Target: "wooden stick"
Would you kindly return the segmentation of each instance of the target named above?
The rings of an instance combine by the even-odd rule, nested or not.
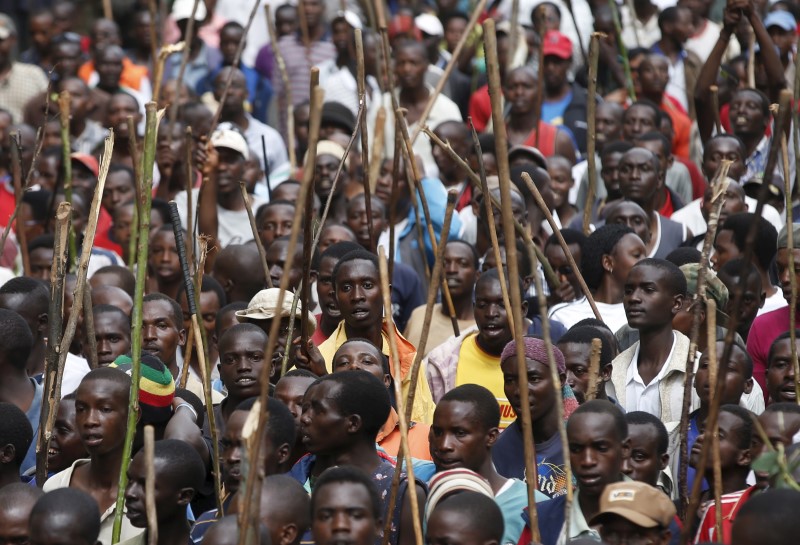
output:
[[[408,442],[408,421],[406,415],[410,410],[403,408],[404,403],[401,388],[402,382],[396,335],[391,310],[386,315],[385,319],[388,325],[390,354],[394,376],[394,385],[401,439],[402,450],[405,456],[405,464],[409,485],[407,491],[410,497],[410,505],[416,545],[423,545],[422,527],[419,515],[419,503],[414,475],[413,463]],[[390,280],[388,274],[388,265],[384,249],[382,247],[378,250],[384,309],[391,309],[391,297]],[[397,469],[402,465],[402,461],[398,460]],[[396,488],[391,493],[396,496],[397,490]]]
[[[294,108],[292,100],[291,87],[285,61],[278,45],[278,40],[277,33],[271,16],[269,3],[264,5],[270,41],[275,59],[283,85],[283,93],[281,93],[279,99],[285,102],[285,107],[287,115],[287,129],[286,140],[291,172],[295,171],[297,167],[297,163],[293,112]]]
[[[112,4],[112,0],[102,0],[102,3],[104,18],[112,21],[114,20],[113,15]]]
[[[422,128],[425,125],[436,100],[441,93],[458,61],[462,51],[474,28],[484,13],[488,0],[479,0],[472,10],[472,14],[462,35],[455,47],[449,60],[436,86],[431,94],[425,107],[416,124],[417,126],[411,137],[411,142],[414,143]],[[517,50],[512,46],[512,55]],[[512,34],[516,26],[512,25]]]
[[[155,489],[154,445],[154,429],[152,425],[146,425],[144,428],[144,452],[146,468],[145,489],[145,502],[147,521],[147,541],[148,545],[158,545],[158,524],[156,508]]]
[[[756,41],[754,32],[752,32],[749,37],[748,51],[747,74],[747,86],[750,88],[756,88],[755,79],[755,43]],[[772,172],[770,171],[764,171],[767,172]]]
[[[546,20],[545,7],[541,4],[534,9],[532,15],[532,19],[538,18],[541,38],[540,44],[537,75],[536,82],[536,93],[534,97],[534,110],[535,116],[533,126],[535,133],[534,147],[539,148],[539,144],[540,132],[539,127],[541,120],[542,110],[544,99],[544,64],[543,43],[546,32]],[[502,108],[502,100],[500,104]]]
[[[584,65],[590,65],[582,35],[578,26],[577,20],[573,10],[571,0],[565,0],[564,3],[569,13],[575,29],[579,47]],[[590,103],[594,95],[590,95]]]
[[[709,87],[711,95],[711,105],[715,128],[718,135],[723,133],[720,115],[719,102],[719,89],[717,85],[713,85]]]
[[[279,377],[281,377],[286,374],[288,367],[289,353],[290,355],[291,350],[285,348],[281,363],[281,371]],[[290,313],[292,317],[296,316],[297,308],[300,297],[298,293],[293,293],[292,302]],[[286,338],[287,338],[287,344],[290,343],[293,338],[294,326],[294,320],[289,320]],[[306,337],[305,344],[301,344],[301,346],[308,346]],[[301,280],[300,288],[302,289],[304,282]]]
[[[570,250],[551,213],[543,199],[538,189],[527,172],[523,172],[522,177],[548,222],[561,247],[569,263],[594,314],[598,320],[603,320],[590,291]]]
[[[793,223],[793,216],[791,190],[788,148],[786,133],[781,133],[781,148],[783,160],[784,188],[786,204],[785,209],[786,215],[787,243],[788,263],[791,293],[790,300],[790,309],[796,309],[798,292],[796,276],[796,266],[794,256]],[[798,376],[798,356],[796,344],[796,312],[789,312],[789,326],[791,353],[792,364],[795,372],[795,376]],[[795,381],[795,391],[800,393],[800,381]],[[762,183],[771,183],[766,178]],[[796,399],[796,403],[800,403],[800,399]]]
[[[391,279],[393,277],[396,249],[395,233],[397,198],[398,196],[397,184],[392,182],[390,190],[389,211],[389,274]],[[399,179],[400,161],[402,155],[400,137],[396,130],[395,133],[395,141],[392,170],[393,181]]]
[[[91,300],[91,290],[84,290],[83,295],[83,304],[84,316],[83,327],[88,347],[88,354],[85,353],[88,357],[90,369],[94,369],[99,367],[97,352],[97,341],[95,335],[95,331],[93,315],[93,306]]]
[[[44,398],[42,404],[37,439],[36,483],[40,488],[44,485],[47,475],[48,447],[60,397],[60,389],[63,367],[59,367],[58,349],[62,333],[63,309],[66,268],[66,259],[69,225],[71,217],[71,205],[67,202],[61,202],[58,207],[56,214],[54,246],[54,259],[51,267],[48,333],[49,342],[47,346],[44,379]]]
[[[204,266],[208,251],[208,237],[201,235],[198,239],[198,251],[199,257],[197,266],[195,269],[195,294],[199,294],[201,290],[203,274],[204,274]],[[188,380],[193,350],[195,344],[195,334],[194,330],[190,326],[186,346],[186,351],[184,357],[184,366],[182,366],[179,386],[185,389]],[[183,244],[187,249],[187,263],[188,261],[188,244]],[[207,346],[204,338],[200,338],[203,342],[203,346]],[[199,300],[195,299],[195,304],[199,306]],[[207,353],[204,349],[203,354]]]
[[[299,293],[294,294],[293,305],[296,309],[298,294],[301,300],[303,312],[308,312],[311,300],[310,287],[312,251],[312,238],[313,198],[315,190],[315,176],[318,140],[319,136],[317,133],[313,142],[309,140],[310,148],[306,154],[307,158],[304,171],[304,182],[309,188],[304,202],[296,204],[303,207],[307,223],[304,227],[303,234],[303,255],[302,278]],[[314,95],[316,89],[319,85],[319,70],[316,66],[311,71],[311,80],[310,95]],[[306,320],[301,320],[301,346],[307,346],[310,333],[306,325]],[[281,377],[285,373],[288,361],[288,354],[292,351],[288,348],[284,353],[283,363],[281,369]],[[291,344],[294,320],[290,318],[289,333],[286,344]],[[287,254],[287,263],[291,264],[294,256]],[[332,191],[327,200],[326,205],[334,199]],[[365,197],[369,215],[369,193]],[[363,72],[363,48],[360,71]],[[360,38],[360,31],[357,30],[357,44]],[[359,94],[363,100],[363,88]],[[362,134],[362,144],[366,135]],[[295,316],[293,308],[291,316]],[[290,274],[287,269],[284,274]],[[362,119],[364,111],[362,107]]]
[[[474,172],[466,161],[456,153],[448,143],[444,142],[433,133],[428,127],[424,127],[423,131],[430,139],[435,144],[444,150],[459,166],[467,175],[467,180],[472,184],[474,192],[481,191],[481,184],[480,177]],[[526,229],[514,218],[513,225],[517,236],[522,238],[527,246],[532,247],[543,269],[545,277],[550,285],[556,288],[560,285],[560,281],[556,275],[540,248],[534,243]],[[490,193],[489,196],[493,205],[500,210],[500,203],[498,199]]]
[[[240,189],[247,213],[256,246],[258,250],[260,258],[264,271],[268,288],[273,288],[268,264],[266,260],[266,254],[265,249],[259,235],[258,230],[249,200],[246,185],[244,181],[239,181]]]
[[[146,274],[137,274],[136,280],[132,318],[131,355],[132,362],[131,375],[131,389],[128,409],[126,433],[118,486],[112,537],[112,543],[117,543],[120,536],[124,503],[124,494],[127,483],[127,470],[132,454],[133,441],[136,431],[138,416],[138,397],[141,372],[142,342],[142,300],[145,292]],[[147,267],[150,225],[150,213],[152,201],[153,170],[155,161],[156,138],[159,119],[156,103],[151,101],[146,106],[146,124],[144,141],[142,186],[139,191],[141,201],[139,205],[138,246],[136,254],[139,271],[145,271]]]
[[[705,302],[706,306],[707,346],[709,373],[709,384],[716,386],[718,382],[718,377],[720,370],[716,349],[716,301],[712,298],[707,298]],[[715,524],[716,536],[722,536],[722,511],[721,506],[722,484],[722,474],[719,447],[719,429],[718,426],[710,430],[706,427],[706,433],[711,432],[713,460],[713,473],[714,477],[713,490],[715,509],[716,513]],[[722,394],[715,388],[710,388],[710,401],[714,404],[714,398]]]
[[[177,386],[185,389],[189,375],[190,361],[193,354],[194,336],[194,329],[190,327],[187,336],[187,341],[185,346],[184,359],[184,363],[181,369],[181,372]]]
[[[10,148],[13,186],[15,198],[15,202],[22,202],[23,196],[22,164],[20,134],[18,130],[10,135]],[[28,251],[26,230],[24,226],[17,225],[16,234],[22,258],[23,274],[27,276],[30,275],[30,260]],[[30,168],[33,169],[33,164]]]
[[[593,338],[591,345],[590,362],[588,374],[589,374],[589,383],[585,398],[587,401],[592,400],[597,398],[599,388],[597,387],[601,384],[600,377],[601,370],[600,367],[600,361],[602,346],[602,341],[598,338]]]
[[[379,175],[383,158],[383,149],[385,141],[384,137],[385,133],[386,109],[381,105],[377,112],[373,131],[374,139],[372,147],[370,161],[369,177],[370,191],[374,192],[376,187],[377,179]]]
[[[260,138],[264,168],[265,185],[266,185],[268,199],[272,201],[272,189],[270,179],[271,170],[267,148],[266,143],[266,138],[263,133]]]
[[[636,47],[638,48],[642,47],[639,37],[639,34],[635,26],[635,20],[636,16],[635,8],[633,0],[624,0],[627,7],[631,16],[632,20],[631,24],[634,36]]]
[[[512,0],[510,19],[510,49],[509,58],[513,59],[517,51],[519,40],[519,0]],[[566,0],[566,5],[569,5],[569,0]]]
[[[183,50],[177,78],[177,86],[182,83],[189,57],[192,44],[187,42],[194,34],[196,12],[199,4],[202,0],[194,0],[191,13],[187,23],[186,32],[184,36],[183,35],[185,46]],[[159,96],[154,89],[153,100],[158,101]],[[212,130],[216,124],[211,125]],[[153,84],[158,86],[158,83]],[[177,93],[180,93],[179,88]]]
[[[599,40],[606,34],[598,33],[592,33],[589,52],[589,71],[587,113],[588,130],[587,135],[587,154],[588,176],[587,192],[583,216],[583,233],[588,236],[591,231],[591,215],[593,210],[596,191],[597,178],[596,155],[596,103],[594,98],[597,93],[597,77],[599,57]]]
[[[378,243],[374,229],[371,202],[371,191],[369,175],[370,169],[370,158],[367,125],[366,120],[366,78],[362,34],[360,29],[355,29],[356,56],[357,64],[357,83],[359,103],[365,105],[361,109],[361,114],[358,120],[361,135],[362,157],[362,164],[365,206],[367,215],[370,250]]]
[[[494,20],[488,19],[483,25],[489,87],[495,136],[497,161],[501,195],[501,208],[506,246],[506,253],[509,276],[511,303],[510,313],[515,327],[513,331],[516,345],[520,394],[520,406],[527,409],[529,405],[528,377],[523,338],[524,334],[524,325],[522,313],[522,296],[518,285],[519,269],[513,223],[507,141],[506,131],[501,104],[502,100],[499,70],[497,59],[497,46]],[[523,410],[521,415],[526,475],[536,476],[535,457],[531,416],[529,410]],[[528,477],[527,484],[531,537],[533,542],[541,542],[540,537],[535,499],[537,479]],[[542,324],[548,321],[543,317]],[[544,293],[539,288],[538,293]],[[533,276],[537,276],[537,270]]]
[[[624,70],[626,81],[626,87],[629,97],[632,102],[636,102],[636,94],[631,71],[627,48],[622,38],[622,29],[617,5],[615,0],[608,0],[608,4],[611,12],[614,25],[616,40]]]
[[[151,44],[151,53],[150,51],[152,65],[154,70],[157,62],[159,45],[159,32],[157,28],[158,15],[157,10],[156,0],[148,0],[148,9],[150,17],[150,24],[149,29]]]
[[[133,214],[128,245],[128,265],[132,273],[135,273],[137,240],[138,232],[135,226],[138,225],[138,217],[141,204],[141,199],[140,190],[143,185],[143,172],[142,155],[138,149],[136,124],[132,116],[127,116],[127,123],[129,134],[129,150],[132,160],[134,175],[134,191],[135,197],[133,203]]]
[[[72,175],[70,121],[70,92],[65,90],[59,93],[58,99],[59,109],[60,131],[62,143],[62,160],[64,172],[64,180],[63,184],[65,197],[65,201],[72,203]],[[76,246],[75,234],[70,225],[69,241],[68,264],[68,272],[72,270],[76,256],[77,247]]]
[[[188,125],[185,130],[185,140],[184,138],[185,154],[186,182],[187,205],[186,216],[187,220],[186,241],[186,245],[187,259],[191,267],[194,263],[194,250],[195,246],[194,235],[194,228],[193,224],[194,218],[193,188],[195,178],[193,164],[192,150],[194,143],[192,127]],[[203,267],[195,268],[202,275]]]
[[[483,196],[483,204],[486,212],[489,234],[495,260],[499,274],[501,293],[504,305],[507,310],[511,307],[508,284],[506,277],[503,272],[504,268],[497,235],[494,213],[494,205],[491,199],[486,174],[485,167],[482,155],[482,148],[472,118],[467,118],[471,129],[474,144],[476,148],[479,168],[480,182],[480,189]],[[514,315],[506,313],[511,331],[515,331]]]
[[[189,51],[189,47],[184,40],[175,44],[165,45],[160,48],[154,68],[153,95],[152,101],[159,102],[164,69],[167,58],[175,53],[182,52],[182,58],[177,79],[176,78],[177,86],[181,84],[186,65],[184,59],[188,59]],[[174,119],[177,115],[177,108],[174,114],[170,111],[170,122],[174,124]],[[189,20],[188,25],[194,25],[193,16]],[[171,130],[168,137],[171,139]],[[189,33],[187,25],[187,35],[191,34]],[[195,7],[198,4],[196,0]]]
[[[431,281],[428,286],[424,324],[430,324],[439,287],[442,276],[444,253],[457,198],[457,191],[448,191],[446,208],[440,241],[433,268]],[[421,364],[424,357],[430,328],[423,327],[421,333],[410,374],[410,382],[406,404],[406,411],[405,420],[410,421]]]

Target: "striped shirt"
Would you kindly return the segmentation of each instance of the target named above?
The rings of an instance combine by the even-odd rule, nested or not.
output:
[[[293,104],[295,106],[310,99],[310,69],[314,66],[318,66],[325,61],[336,58],[336,50],[330,39],[330,34],[326,33],[322,40],[312,41],[307,49],[304,45],[300,33],[284,36],[278,40],[278,47],[282,55],[287,69]],[[277,69],[273,75],[273,85],[276,96],[281,97],[283,93],[283,82]]]

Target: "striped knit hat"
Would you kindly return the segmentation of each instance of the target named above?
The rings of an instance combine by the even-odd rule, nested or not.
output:
[[[148,354],[143,354],[141,358],[141,378],[139,386],[139,401],[142,418],[142,424],[160,424],[169,420],[172,413],[171,405],[175,394],[175,384],[171,373],[158,357]],[[130,355],[120,355],[110,366],[118,368],[131,375],[132,361]]]

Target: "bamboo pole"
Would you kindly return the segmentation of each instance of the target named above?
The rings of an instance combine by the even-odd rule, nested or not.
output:
[[[147,523],[147,545],[158,545],[158,527],[156,507],[155,490],[154,445],[154,429],[152,425],[146,425],[144,428],[144,452],[146,469],[145,490],[145,500]]]
[[[285,61],[278,45],[278,40],[277,33],[271,16],[269,3],[264,5],[270,41],[275,59],[283,85],[283,90],[279,98],[284,102],[287,116],[287,129],[286,140],[291,172],[295,172],[297,165],[294,119],[294,108],[292,100],[291,87]]]
[[[490,19],[483,23],[489,87],[495,136],[497,161],[501,195],[501,208],[505,240],[507,241],[506,253],[508,266],[511,302],[511,312],[515,328],[513,332],[516,345],[521,407],[529,408],[529,394],[523,335],[522,296],[518,285],[519,271],[513,224],[513,217],[510,188],[510,172],[508,160],[506,131],[501,104],[502,99],[499,70],[497,59],[497,46],[494,21]],[[536,475],[532,425],[530,411],[524,409],[521,414],[523,434],[526,473],[530,476]],[[535,495],[537,479],[527,479],[528,503],[532,542],[540,542],[540,537],[536,510]],[[542,319],[543,324],[548,320]]]
[[[63,372],[63,367],[59,367],[58,351],[62,334],[64,293],[66,269],[66,257],[69,227],[71,216],[71,205],[67,202],[61,202],[58,207],[56,214],[54,249],[54,258],[51,266],[48,335],[49,340],[46,353],[43,397],[37,438],[36,461],[36,484],[41,488],[44,484],[47,476],[48,448],[60,396],[60,389]]]
[[[86,355],[89,363],[90,369],[94,369],[99,367],[97,352],[97,343],[95,333],[93,311],[93,306],[91,300],[91,294],[90,290],[84,290],[83,295],[83,304],[84,316],[83,327],[88,347]]]
[[[367,125],[366,120],[366,79],[362,33],[360,29],[355,29],[355,37],[357,68],[357,83],[359,104],[363,105],[361,109],[361,114],[358,120],[361,135],[362,157],[362,165],[365,206],[367,215],[370,244],[370,250],[377,244],[377,240],[374,228],[371,203],[371,191],[369,175],[370,169],[370,158]]]
[[[626,79],[626,87],[629,97],[632,102],[636,102],[636,94],[631,71],[627,48],[622,38],[622,29],[617,5],[615,0],[608,0],[608,4],[611,12],[614,25],[616,39]]]
[[[506,309],[511,308],[508,283],[503,272],[504,268],[497,235],[494,211],[494,205],[490,197],[491,195],[488,185],[481,147],[478,136],[471,117],[467,118],[471,129],[474,144],[476,148],[479,168],[480,182],[480,189],[483,196],[483,204],[487,217],[487,222],[493,253],[499,274],[499,278],[503,302]],[[515,332],[515,327],[514,316],[507,313],[510,329]]]
[[[719,89],[717,85],[713,85],[709,87],[710,92],[712,113],[713,116],[715,129],[717,134],[721,134],[723,133],[720,115],[719,98]]]
[[[131,377],[131,390],[129,402],[125,440],[119,478],[112,536],[112,545],[119,541],[122,522],[124,502],[124,493],[127,483],[127,469],[131,459],[133,442],[136,431],[138,416],[138,397],[141,372],[142,342],[142,300],[145,292],[146,274],[137,274],[136,280],[132,318],[131,355],[132,360]],[[139,191],[140,199],[136,257],[139,271],[145,271],[147,267],[152,196],[153,170],[155,159],[156,138],[159,116],[156,110],[157,106],[155,102],[149,102],[146,106],[146,126],[144,140],[142,186]]]
[[[10,148],[13,186],[15,198],[15,202],[22,202],[23,196],[22,164],[21,155],[20,132],[17,131],[10,136]],[[27,276],[30,275],[30,261],[27,243],[26,229],[22,226],[17,226],[16,234],[21,254],[23,270],[23,274]],[[33,164],[30,168],[33,169]]]
[[[446,208],[440,241],[432,272],[432,279],[428,286],[424,323],[430,325],[437,294],[439,290],[440,281],[443,277],[442,273],[444,254],[445,249],[457,198],[457,191],[448,191]],[[425,354],[429,332],[429,328],[426,327],[422,329],[410,375],[410,382],[407,399],[405,403],[406,413],[405,417],[406,421],[410,421],[421,364]]]
[[[573,270],[584,294],[595,316],[599,320],[603,320],[590,291],[580,271],[580,268],[576,262],[554,219],[542,197],[538,189],[527,172],[523,172],[522,177],[548,222],[561,247],[570,266]]]
[[[129,133],[129,150],[132,160],[134,175],[134,191],[135,197],[133,201],[133,213],[128,244],[128,265],[132,273],[135,273],[137,240],[138,233],[135,227],[138,223],[139,211],[142,197],[140,191],[143,184],[143,172],[142,155],[138,148],[136,123],[134,121],[133,116],[128,116],[126,121]]]
[[[595,97],[597,93],[597,78],[599,55],[599,40],[606,34],[598,33],[592,33],[589,49],[589,71],[587,113],[588,130],[587,135],[587,154],[588,176],[587,192],[583,215],[583,233],[588,236],[591,231],[591,214],[593,209],[596,192],[597,177],[596,156],[596,104]]]
[[[273,288],[268,264],[266,260],[266,254],[265,249],[259,235],[258,230],[249,200],[245,182],[240,180],[239,184],[242,197],[244,202],[255,243],[259,253],[260,258],[264,271],[268,288]],[[291,256],[289,258],[291,261]]]
[[[781,136],[781,147],[783,162],[784,184],[787,239],[788,266],[791,292],[789,309],[796,309],[798,292],[796,273],[796,266],[794,257],[793,216],[791,190],[788,148],[786,135],[784,132]],[[798,356],[796,342],[796,312],[789,312],[789,327],[792,365],[796,376],[798,376]],[[800,381],[795,380],[795,391],[800,393]],[[769,183],[766,178],[762,183]],[[800,398],[795,400],[800,404]]]
[[[313,198],[315,190],[315,176],[318,140],[318,133],[314,138],[313,142],[309,139],[310,148],[306,155],[307,159],[303,173],[304,177],[303,181],[309,188],[304,202],[298,202],[296,206],[304,208],[304,212],[307,222],[303,230],[303,259],[301,285],[298,293],[294,294],[293,305],[296,309],[298,295],[302,302],[303,312],[307,312],[310,307],[310,278],[312,254],[312,238]],[[281,377],[285,372],[287,367],[294,324],[294,320],[290,319],[290,329],[281,369]],[[315,89],[319,86],[319,70],[316,66],[311,71],[311,80],[310,95],[315,95]],[[301,346],[307,346],[310,334],[306,325],[306,320],[301,320]],[[287,266],[291,267],[294,258],[292,254],[287,254]],[[363,48],[361,50],[360,72],[363,76]],[[325,204],[332,202],[334,194],[332,190]],[[360,31],[356,30],[357,46],[360,41]],[[369,192],[365,197],[369,215]],[[359,94],[363,100],[363,89],[360,89]],[[362,144],[366,136],[362,134]],[[361,112],[363,117],[364,110],[362,107]],[[372,229],[370,224],[370,236],[372,233]],[[296,315],[293,309],[292,316]],[[289,274],[288,269],[285,274]]]
[[[602,341],[598,338],[592,339],[591,348],[589,370],[589,383],[585,398],[587,401],[596,399],[598,392],[598,384],[600,384],[600,361],[602,346]]]
[[[413,464],[408,441],[408,421],[406,415],[410,408],[405,408],[401,388],[401,374],[396,335],[391,311],[388,311],[385,318],[388,325],[390,354],[394,376],[394,385],[402,448],[409,485],[407,489],[410,499],[411,512],[416,545],[420,545],[424,543],[421,523],[419,515],[419,502],[414,474]],[[388,265],[384,249],[380,247],[378,251],[379,255],[379,265],[384,305],[384,309],[391,309],[391,298],[390,279],[388,275]],[[402,461],[398,460],[396,471],[402,466]],[[393,488],[392,493],[396,499],[397,488]],[[408,400],[413,401],[413,396]]]
[[[452,53],[451,58],[445,67],[441,76],[416,124],[417,126],[411,137],[411,142],[414,143],[422,128],[424,127],[438,97],[441,93],[453,70],[457,64],[462,51],[474,28],[484,13],[488,0],[478,0],[476,6],[472,9],[472,13],[463,33]],[[516,48],[512,47],[512,56]],[[512,33],[515,27],[512,24]]]

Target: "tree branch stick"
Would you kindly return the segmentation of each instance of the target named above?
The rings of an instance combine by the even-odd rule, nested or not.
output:
[[[355,29],[355,35],[357,70],[357,83],[359,104],[362,105],[361,110],[361,114],[357,121],[360,129],[362,152],[362,164],[365,206],[367,216],[370,248],[374,248],[377,243],[376,235],[374,229],[371,202],[371,191],[369,174],[370,170],[370,158],[367,125],[366,120],[366,77],[362,34],[360,29]]]
[[[256,246],[258,250],[260,258],[264,271],[268,288],[272,288],[273,287],[269,270],[269,266],[266,260],[266,254],[265,249],[259,235],[258,230],[249,200],[246,185],[244,181],[239,182],[241,193],[245,206]]]
[[[145,488],[145,500],[147,523],[147,545],[158,545],[158,525],[156,508],[155,487],[154,446],[154,429],[152,425],[146,425],[144,428],[144,452],[146,469]]]
[[[592,400],[597,398],[598,393],[598,386],[602,385],[600,378],[600,359],[602,347],[602,341],[598,338],[594,338],[591,343],[590,362],[588,374],[589,374],[589,382],[588,389],[586,393],[586,400]]]
[[[271,16],[269,4],[265,4],[264,8],[266,13],[266,17],[270,41],[275,59],[283,85],[283,92],[279,98],[284,102],[287,115],[287,134],[285,134],[290,164],[290,171],[294,172],[297,167],[294,120],[293,114],[294,108],[292,100],[291,89],[286,63],[278,46],[278,40],[277,33]]]
[[[587,153],[588,179],[587,192],[583,216],[583,233],[588,236],[590,232],[591,215],[593,210],[596,191],[597,178],[596,155],[596,104],[595,97],[597,93],[597,78],[599,55],[599,40],[606,34],[598,33],[592,33],[589,52],[589,73],[588,90],[587,117],[588,128],[587,135]]]

